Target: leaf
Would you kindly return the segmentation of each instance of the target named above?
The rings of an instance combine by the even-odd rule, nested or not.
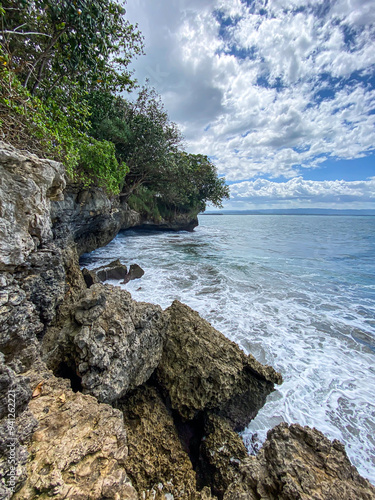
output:
[[[37,397],[42,393],[42,389],[44,382],[45,381],[42,381],[36,386],[32,394],[32,398],[36,398]]]

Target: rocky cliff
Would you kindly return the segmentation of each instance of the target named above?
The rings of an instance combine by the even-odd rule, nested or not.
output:
[[[247,355],[188,307],[176,301],[165,312],[157,305],[134,302],[129,293],[117,287],[96,283],[88,288],[78,264],[78,255],[110,242],[120,229],[142,225],[141,217],[118,199],[110,200],[100,191],[66,187],[63,166],[0,144],[0,498],[28,499],[41,498],[74,499],[238,499],[316,498],[320,499],[375,498],[375,489],[351,467],[341,443],[330,441],[314,429],[282,425],[271,431],[267,441],[257,457],[249,457],[237,433],[262,407],[268,395],[281,380],[281,375]]]

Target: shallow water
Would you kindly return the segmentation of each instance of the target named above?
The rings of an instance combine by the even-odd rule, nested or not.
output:
[[[251,453],[264,440],[267,430],[282,421],[316,427],[330,437],[343,441],[349,456],[362,475],[375,482],[375,217],[307,216],[223,216],[199,216],[200,226],[192,233],[123,232],[107,246],[83,257],[81,264],[93,268],[119,258],[125,264],[138,263],[145,271],[145,276],[124,286],[136,300],[155,302],[166,308],[175,299],[187,303],[227,336],[264,363],[270,364],[283,374],[284,383],[268,397],[266,404],[242,435]]]

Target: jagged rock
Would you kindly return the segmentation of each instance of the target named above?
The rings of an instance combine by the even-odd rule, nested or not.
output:
[[[27,479],[12,498],[16,500],[27,500],[37,498],[47,498],[84,500],[119,499],[138,500],[138,495],[131,484],[124,467],[127,457],[126,433],[121,412],[105,404],[100,404],[91,396],[71,392],[67,381],[44,374],[45,380],[41,394],[30,402],[30,411],[39,424],[28,446],[29,458],[27,462]],[[32,374],[34,385],[40,381],[40,374]]]
[[[144,274],[144,271],[139,265],[135,264],[131,264],[133,265],[130,265],[129,271],[125,277],[125,278],[122,283],[125,284],[132,280],[141,278]]]
[[[288,500],[292,499],[305,500],[315,499],[320,500],[360,500],[375,500],[375,489],[369,482],[359,475],[356,469],[351,464],[346,454],[344,446],[336,439],[332,442],[317,430],[295,424],[289,425],[283,422],[268,432],[267,439],[259,453],[256,457],[248,457],[240,466],[240,473],[229,487],[224,495],[224,500],[256,500],[260,498],[270,500]]]
[[[196,312],[176,300],[166,311],[169,316],[167,335],[162,358],[156,373],[158,382],[170,397],[172,408],[178,411],[183,418],[193,419],[199,411],[217,409],[223,416],[227,416],[226,407],[235,428],[247,420],[253,418],[264,403],[267,395],[273,390],[275,383],[281,383],[281,375],[271,367],[262,365],[252,355],[247,355],[236,345],[215,329]],[[244,406],[247,415],[241,415],[241,409],[236,405],[236,413],[230,410],[234,407],[233,400],[245,395],[249,402]]]
[[[93,395],[103,402],[112,402],[123,396],[130,390],[145,382],[156,368],[161,358],[164,339],[166,318],[160,306],[132,301],[130,293],[110,285],[95,284],[84,292],[79,301],[72,307],[71,314],[75,321],[66,324],[62,329],[50,330],[44,341],[44,351],[50,367],[57,369],[62,354],[58,352],[58,358],[54,360],[54,345],[58,342],[65,347],[64,357],[67,363],[73,363],[70,368],[78,373],[81,378],[83,392]]]
[[[202,481],[210,484],[213,492],[221,498],[231,484],[236,481],[241,477],[240,467],[248,458],[248,454],[244,444],[241,438],[237,433],[233,431],[228,421],[219,416],[210,414],[206,418],[204,429],[205,435],[201,442],[198,469],[198,473]]]
[[[15,420],[7,418],[0,420],[0,498],[6,500],[12,498],[13,492],[26,480],[27,474],[26,464],[28,457],[28,453],[26,444],[30,439],[37,426],[37,421],[28,408],[18,414]]]
[[[0,498],[7,499],[11,498],[13,492],[17,485],[26,478],[26,462],[28,454],[24,443],[30,436],[36,427],[37,423],[27,406],[32,394],[29,384],[29,378],[18,375],[8,366],[4,365],[4,356],[0,352]]]
[[[192,500],[196,498],[196,476],[189,458],[180,441],[172,418],[154,387],[143,386],[135,391],[121,406],[124,413],[125,423],[128,430],[128,440],[129,454],[126,466],[128,473],[132,478],[133,484],[137,489],[141,498],[165,499],[165,494],[174,495],[170,498]]]
[[[62,198],[62,192],[65,186],[64,171],[62,164],[49,160],[42,160],[35,156],[28,153],[24,153],[0,141],[0,271],[11,270],[24,263],[30,253],[52,238],[52,228],[50,216],[51,200],[57,200]]]
[[[86,269],[88,268],[83,268],[82,270],[82,274],[84,278],[86,284],[89,289],[93,284],[100,283],[100,281],[95,271],[91,270]]]
[[[127,274],[127,267],[121,263],[119,259],[118,259],[105,266],[102,266],[93,270],[96,274],[99,280],[102,282],[113,279],[113,280],[117,280],[124,279]]]

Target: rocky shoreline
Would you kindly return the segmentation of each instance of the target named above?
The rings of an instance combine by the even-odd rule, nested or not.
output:
[[[189,307],[176,301],[164,311],[158,305],[135,302],[125,290],[109,285],[86,281],[79,267],[79,255],[109,243],[120,230],[132,227],[152,227],[118,197],[111,200],[100,190],[83,190],[66,184],[63,166],[0,143],[0,498],[11,499],[55,498],[60,499],[166,499],[225,499],[375,499],[375,488],[350,464],[342,444],[328,439],[317,430],[283,423],[269,431],[267,440],[257,456],[249,456],[237,432],[254,417],[282,378],[272,367],[265,366],[243,352]],[[194,229],[197,220],[181,217],[172,223],[163,221],[157,226],[160,230]]]

